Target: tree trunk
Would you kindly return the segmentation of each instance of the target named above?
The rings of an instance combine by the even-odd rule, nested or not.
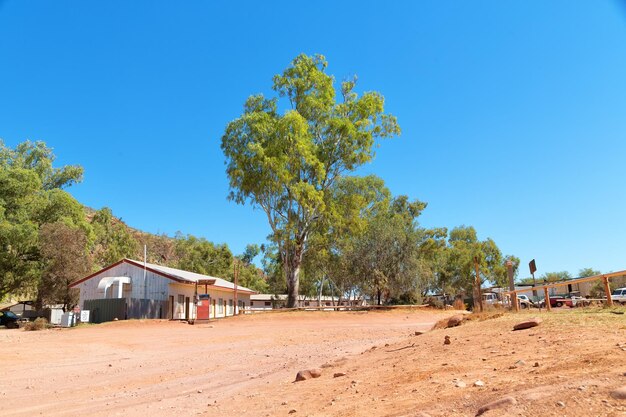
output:
[[[300,264],[298,261],[297,265],[294,265],[286,271],[287,277],[287,285],[288,295],[287,304],[287,308],[291,308],[298,307],[299,282]]]

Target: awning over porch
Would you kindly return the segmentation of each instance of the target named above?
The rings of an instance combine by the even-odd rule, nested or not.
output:
[[[118,287],[117,288],[117,296],[112,298],[123,298],[123,284],[131,284],[131,278],[123,276],[121,277],[105,277],[100,280],[98,284],[98,292],[102,292],[104,294],[104,298],[106,298],[106,294],[108,289],[113,285],[117,283]]]

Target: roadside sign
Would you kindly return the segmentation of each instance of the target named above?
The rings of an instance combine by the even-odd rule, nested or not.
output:
[[[90,310],[84,310],[80,312],[80,321],[84,323],[85,323],[89,322],[90,316]]]
[[[531,275],[535,273],[537,269],[536,266],[535,259],[533,259],[529,262],[529,266]]]

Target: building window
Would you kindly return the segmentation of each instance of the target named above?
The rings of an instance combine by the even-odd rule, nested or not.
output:
[[[218,307],[219,305],[218,314],[224,314],[224,306],[223,299],[221,298],[219,298]]]
[[[253,301],[250,301],[250,306],[252,307],[254,305]]]
[[[270,301],[266,301],[265,304],[265,306],[271,306],[271,302]]]

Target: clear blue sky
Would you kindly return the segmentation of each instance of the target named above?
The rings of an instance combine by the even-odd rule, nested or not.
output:
[[[219,142],[226,123],[237,117],[248,94],[271,93],[271,78],[301,52],[326,54],[330,72],[339,80],[358,74],[360,91],[379,90],[386,98],[387,110],[397,116],[403,132],[400,137],[380,143],[375,160],[359,172],[379,174],[395,194],[407,194],[430,203],[421,220],[423,226],[475,225],[480,238],[492,237],[505,253],[522,258],[521,276],[527,276],[527,262],[536,257],[539,273],[593,267],[605,271],[626,269],[626,8],[618,0],[484,1],[321,2],[101,1],[0,1],[0,135],[10,147],[25,139],[43,140],[55,149],[59,164],[79,164],[85,167],[85,181],[69,190],[80,202],[95,208],[107,206],[131,226],[155,233],[188,233],[227,243],[237,254],[250,242],[262,243],[269,231],[263,214],[227,201],[228,186]]]

